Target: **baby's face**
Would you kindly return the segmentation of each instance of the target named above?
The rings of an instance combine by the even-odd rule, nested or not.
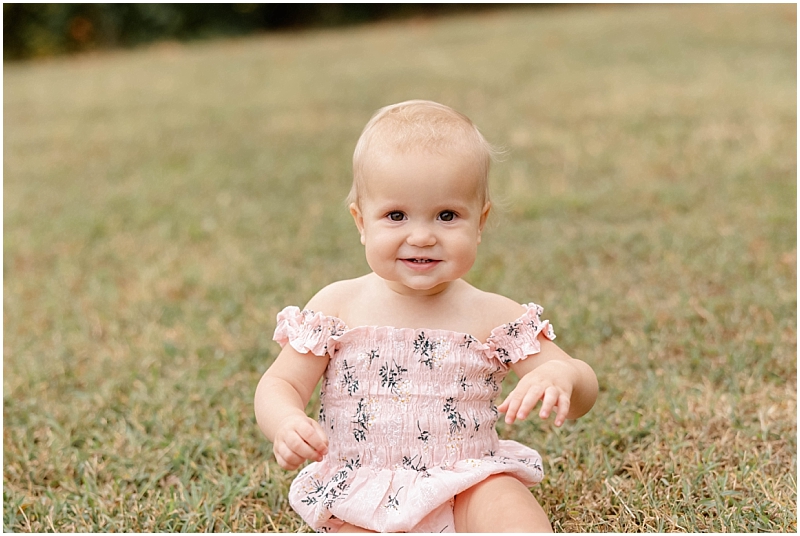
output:
[[[385,280],[396,292],[413,295],[431,295],[442,291],[453,281],[465,275],[474,263],[490,203],[482,201],[482,181],[471,159],[420,152],[384,154],[365,168],[365,180],[359,203],[350,207],[365,246],[367,262],[375,273]]]

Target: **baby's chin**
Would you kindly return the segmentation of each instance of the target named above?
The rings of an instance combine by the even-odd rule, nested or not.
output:
[[[391,279],[383,277],[379,274],[375,274],[382,279],[388,288],[398,294],[408,296],[433,296],[440,293],[448,288],[454,281],[417,281],[397,278]]]

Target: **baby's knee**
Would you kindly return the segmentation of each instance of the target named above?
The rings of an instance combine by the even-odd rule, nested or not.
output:
[[[457,532],[552,532],[552,527],[546,514],[528,488],[511,475],[501,474],[492,476],[459,494],[456,498],[454,509],[455,527]]]

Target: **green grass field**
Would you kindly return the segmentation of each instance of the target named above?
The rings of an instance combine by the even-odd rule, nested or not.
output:
[[[442,101],[468,114],[507,155],[493,170],[494,213],[469,281],[487,290],[543,305],[564,349],[594,366],[602,388],[597,404],[587,416],[560,429],[533,419],[498,431],[538,449],[545,459],[546,480],[534,490],[559,532],[797,531],[796,5],[778,5],[681,5],[520,9],[477,15],[193,44],[165,44],[133,50],[4,66],[4,212],[3,519],[5,531],[307,531],[285,500],[293,474],[279,469],[255,424],[251,403],[257,381],[280,349],[271,339],[277,312],[287,304],[301,305],[326,283],[367,272],[357,233],[343,202],[349,188],[351,151],[366,120],[381,105],[416,97]]]

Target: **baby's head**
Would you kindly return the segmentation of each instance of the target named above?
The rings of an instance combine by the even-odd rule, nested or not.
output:
[[[469,118],[447,106],[432,101],[420,100],[410,100],[382,108],[375,113],[364,129],[358,141],[353,158],[353,181],[347,204],[358,204],[369,187],[369,179],[372,166],[385,155],[412,155],[422,153],[435,154],[468,162],[475,173],[472,177],[465,177],[465,180],[477,180],[477,193],[481,206],[489,201],[488,175],[491,161],[496,152]]]

